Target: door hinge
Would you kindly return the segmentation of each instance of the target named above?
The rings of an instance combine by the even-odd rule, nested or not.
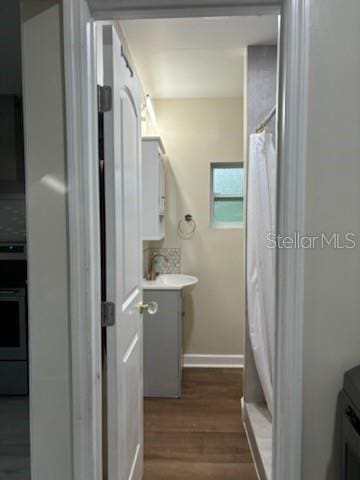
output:
[[[101,326],[104,327],[113,326],[115,323],[115,304],[111,302],[102,302],[101,307]]]
[[[100,113],[107,112],[112,110],[112,88],[109,86],[99,86],[98,84],[97,88],[98,104],[98,112]]]

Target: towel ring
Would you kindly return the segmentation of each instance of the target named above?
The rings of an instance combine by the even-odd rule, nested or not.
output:
[[[193,218],[191,214],[186,214],[183,219],[179,220],[177,230],[178,235],[182,238],[184,239],[188,239],[192,238],[196,230],[197,225]]]

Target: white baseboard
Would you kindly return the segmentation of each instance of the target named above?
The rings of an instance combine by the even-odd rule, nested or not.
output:
[[[183,354],[183,366],[186,368],[243,368],[244,366],[244,355],[225,355],[203,354]]]

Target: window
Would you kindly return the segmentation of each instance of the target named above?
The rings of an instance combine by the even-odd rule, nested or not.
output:
[[[211,166],[211,222],[214,227],[234,227],[242,225],[244,221],[244,169],[242,163],[213,163]]]

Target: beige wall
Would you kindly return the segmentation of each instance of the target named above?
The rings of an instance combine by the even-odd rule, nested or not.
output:
[[[184,340],[184,353],[209,354],[242,354],[244,341],[244,229],[218,229],[210,228],[210,162],[237,162],[243,160],[243,130],[242,123],[243,107],[241,98],[225,98],[223,99],[200,99],[156,100],[155,105],[160,135],[162,136],[169,159],[167,171],[167,195],[166,236],[163,247],[181,247],[182,255],[182,271],[199,277],[199,281],[191,295],[185,299]],[[177,224],[187,211],[191,213],[197,223],[196,235],[190,240],[181,240],[177,234]]]
[[[311,2],[310,100],[309,107],[307,181],[307,209],[306,232],[356,232],[358,243],[360,239],[360,97],[359,93],[360,77],[360,0],[317,0]],[[360,249],[346,251],[329,249],[305,252],[305,321],[304,336],[303,451],[302,480],[339,480],[340,438],[338,399],[338,394],[342,386],[342,376],[345,371],[360,362]]]
[[[70,388],[68,257],[66,174],[66,163],[64,138],[64,104],[61,32],[61,10],[57,1],[37,1],[27,0],[23,5],[23,23],[22,27],[23,43],[23,81],[24,103],[27,219],[29,282],[29,337],[30,359],[31,442],[32,478],[38,480],[70,480],[72,476],[72,458]]]

